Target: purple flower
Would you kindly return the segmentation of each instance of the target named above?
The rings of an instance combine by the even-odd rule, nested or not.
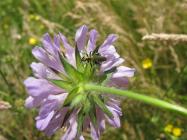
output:
[[[120,127],[120,117],[122,114],[120,106],[119,108],[120,102],[117,97],[100,93],[95,94],[95,91],[85,91],[81,88],[81,84],[90,83],[100,84],[106,86],[113,86],[119,88],[123,88],[127,86],[128,82],[128,77],[132,77],[134,73],[134,69],[123,66],[120,66],[124,61],[116,51],[115,47],[112,45],[117,38],[117,36],[113,34],[109,35],[102,45],[98,47],[96,45],[96,41],[98,34],[96,30],[91,30],[89,33],[89,38],[87,41],[88,31],[87,26],[83,25],[77,31],[75,37],[75,42],[76,46],[72,47],[68,42],[65,36],[60,33],[52,40],[49,34],[45,34],[42,41],[43,45],[42,47],[35,47],[32,51],[33,55],[41,62],[34,62],[30,65],[33,71],[34,77],[27,78],[24,82],[26,88],[29,95],[24,105],[28,108],[35,108],[39,109],[39,114],[36,118],[36,126],[38,130],[42,131],[49,136],[53,135],[58,129],[63,128],[66,130],[62,138],[62,140],[84,139],[82,132],[85,131],[90,130],[92,139],[97,140],[104,131],[106,122],[115,127]],[[63,48],[60,48],[62,43]]]

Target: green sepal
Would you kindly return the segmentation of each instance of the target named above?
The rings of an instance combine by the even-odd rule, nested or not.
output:
[[[64,104],[65,106],[71,104],[72,100],[79,94],[78,89],[79,88],[76,88],[74,89],[70,92],[69,93],[64,102]]]
[[[96,103],[102,110],[102,111],[108,115],[109,117],[113,117],[113,114],[111,112],[106,106],[103,102],[104,101],[100,101],[102,100],[97,96],[99,95],[95,95],[94,94],[93,99]]]
[[[80,135],[81,131],[82,133],[84,118],[85,120],[85,115],[82,111],[81,109],[79,113],[78,114],[77,124],[78,122],[77,130],[77,135]]]
[[[88,80],[91,79],[94,73],[94,69],[92,68],[91,64],[87,63],[84,70],[84,79]]]
[[[55,85],[67,91],[70,91],[72,88],[72,82],[65,81],[61,80],[57,80],[47,79]]]
[[[88,114],[91,109],[91,104],[89,100],[87,98],[89,97],[86,97],[88,95],[85,95],[85,101],[84,99],[83,102],[84,100],[83,105],[84,105],[83,108],[83,112],[87,114],[87,112]]]
[[[101,85],[105,86],[107,83],[108,82],[110,81],[110,77],[111,78],[113,73],[108,73],[110,74],[105,74],[105,78],[102,82]]]
[[[64,57],[60,56],[61,61],[63,65],[64,69],[67,74],[73,81],[78,81],[83,79],[81,78],[83,78],[81,73],[78,71],[70,64],[68,62]]]
[[[66,113],[62,123],[61,126],[62,128],[64,125],[67,121],[71,115],[71,114],[73,111],[73,109],[69,108],[71,109],[68,109],[67,113]]]
[[[90,103],[91,101],[90,105],[91,103],[89,114],[89,116],[93,125],[96,126],[97,126],[96,112],[96,109],[93,98],[90,98]]]
[[[80,102],[81,104],[84,99],[84,95],[79,93],[78,95],[77,93],[77,96],[73,98],[71,103],[71,107],[74,107],[80,104]]]
[[[84,70],[84,66],[81,60],[81,58],[77,45],[75,48],[75,52],[76,64],[78,71],[83,72]]]
[[[113,68],[107,71],[105,71],[103,77],[100,78],[102,78],[101,81],[101,85],[105,86],[112,76],[114,71],[115,72],[116,71],[116,67]]]

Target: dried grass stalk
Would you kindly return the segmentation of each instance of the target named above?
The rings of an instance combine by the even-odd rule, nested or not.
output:
[[[11,108],[11,106],[8,102],[2,101],[0,101],[0,110],[5,110]]]
[[[143,36],[142,40],[151,41],[155,41],[166,42],[181,43],[187,43],[187,35],[183,34],[173,34],[159,33],[161,34],[152,33],[151,35],[147,35]]]

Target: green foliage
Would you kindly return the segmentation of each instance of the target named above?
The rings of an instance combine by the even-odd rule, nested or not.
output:
[[[33,0],[1,0],[0,5],[0,63],[0,99],[7,101],[12,105],[12,109],[0,112],[0,139],[1,135],[9,140],[53,140],[58,140],[61,135],[61,131],[49,138],[35,128],[34,118],[36,115],[36,111],[28,111],[24,107],[24,101],[27,95],[23,85],[23,80],[32,73],[28,66],[34,59],[31,53],[33,46],[28,41],[31,37],[39,40],[36,44],[40,46],[39,41],[43,34],[48,31],[51,34],[61,32],[67,36],[73,46],[75,29],[82,24],[87,24],[91,28],[95,28],[100,32],[100,37],[98,41],[98,45],[102,43],[107,34],[111,33],[115,33],[119,35],[119,39],[115,45],[118,51],[126,59],[125,64],[136,68],[136,76],[130,81],[130,89],[139,92],[164,99],[171,102],[187,106],[186,88],[187,80],[186,63],[187,65],[187,49],[186,44],[180,44],[153,42],[144,42],[141,40],[142,36],[151,33],[159,33],[163,32],[170,33],[187,33],[187,14],[186,10],[187,6],[186,0],[173,0],[167,1],[159,0],[155,1],[151,0],[78,0],[47,0],[43,1]],[[103,135],[102,139],[137,140],[141,140],[172,139],[185,140],[187,137],[187,119],[179,114],[169,113],[125,98],[122,105],[123,109],[122,126],[120,129],[111,129],[107,125],[108,131]],[[167,124],[171,124],[182,129],[182,134],[179,138],[174,137],[172,133],[167,133],[163,130]],[[149,57],[153,62],[153,66],[147,70],[142,67],[142,61]],[[90,112],[93,122],[95,122],[95,112]],[[89,64],[85,71],[90,71]],[[80,122],[83,120],[80,117]]]

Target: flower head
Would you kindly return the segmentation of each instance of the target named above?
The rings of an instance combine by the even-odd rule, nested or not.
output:
[[[176,137],[180,137],[182,134],[182,129],[178,127],[175,127],[171,124],[170,124],[166,125],[166,127],[164,129],[165,132],[168,133],[169,133]]]
[[[30,20],[34,20],[38,21],[40,18],[38,15],[30,14],[28,18]]]
[[[172,133],[175,137],[180,137],[182,134],[182,129],[177,127],[174,127]]]
[[[128,81],[127,77],[131,77],[134,73],[134,69],[119,65],[123,63],[124,59],[120,57],[113,45],[112,45],[117,38],[114,34],[109,35],[102,45],[96,47],[96,40],[98,36],[98,32],[96,30],[92,30],[88,33],[88,28],[84,25],[77,30],[75,37],[75,46],[73,47],[69,44],[65,36],[62,34],[55,35],[53,41],[48,34],[45,34],[42,42],[44,47],[35,47],[32,51],[33,55],[41,62],[38,63],[34,62],[30,65],[33,71],[34,77],[27,78],[24,82],[29,96],[26,100],[25,107],[32,108],[39,108],[39,114],[36,118],[36,128],[50,136],[60,128],[66,128],[66,133],[62,136],[62,140],[84,139],[81,132],[90,130],[92,139],[98,140],[105,128],[105,123],[107,122],[115,127],[120,127],[120,116],[122,115],[120,106],[120,101],[114,96],[107,95],[93,91],[84,91],[84,83],[92,83],[101,85],[112,86],[120,88],[123,88],[127,86]],[[89,40],[86,39],[89,33]],[[62,43],[63,48],[60,47]]]
[[[29,45],[33,45],[32,46],[36,45],[37,41],[37,39],[33,37],[30,37],[28,41]]]
[[[148,69],[152,67],[153,63],[152,65],[152,60],[149,58],[147,58],[142,61],[142,66],[144,69]]]
[[[169,124],[165,126],[164,131],[167,133],[171,133],[173,128],[173,125],[171,124]]]

